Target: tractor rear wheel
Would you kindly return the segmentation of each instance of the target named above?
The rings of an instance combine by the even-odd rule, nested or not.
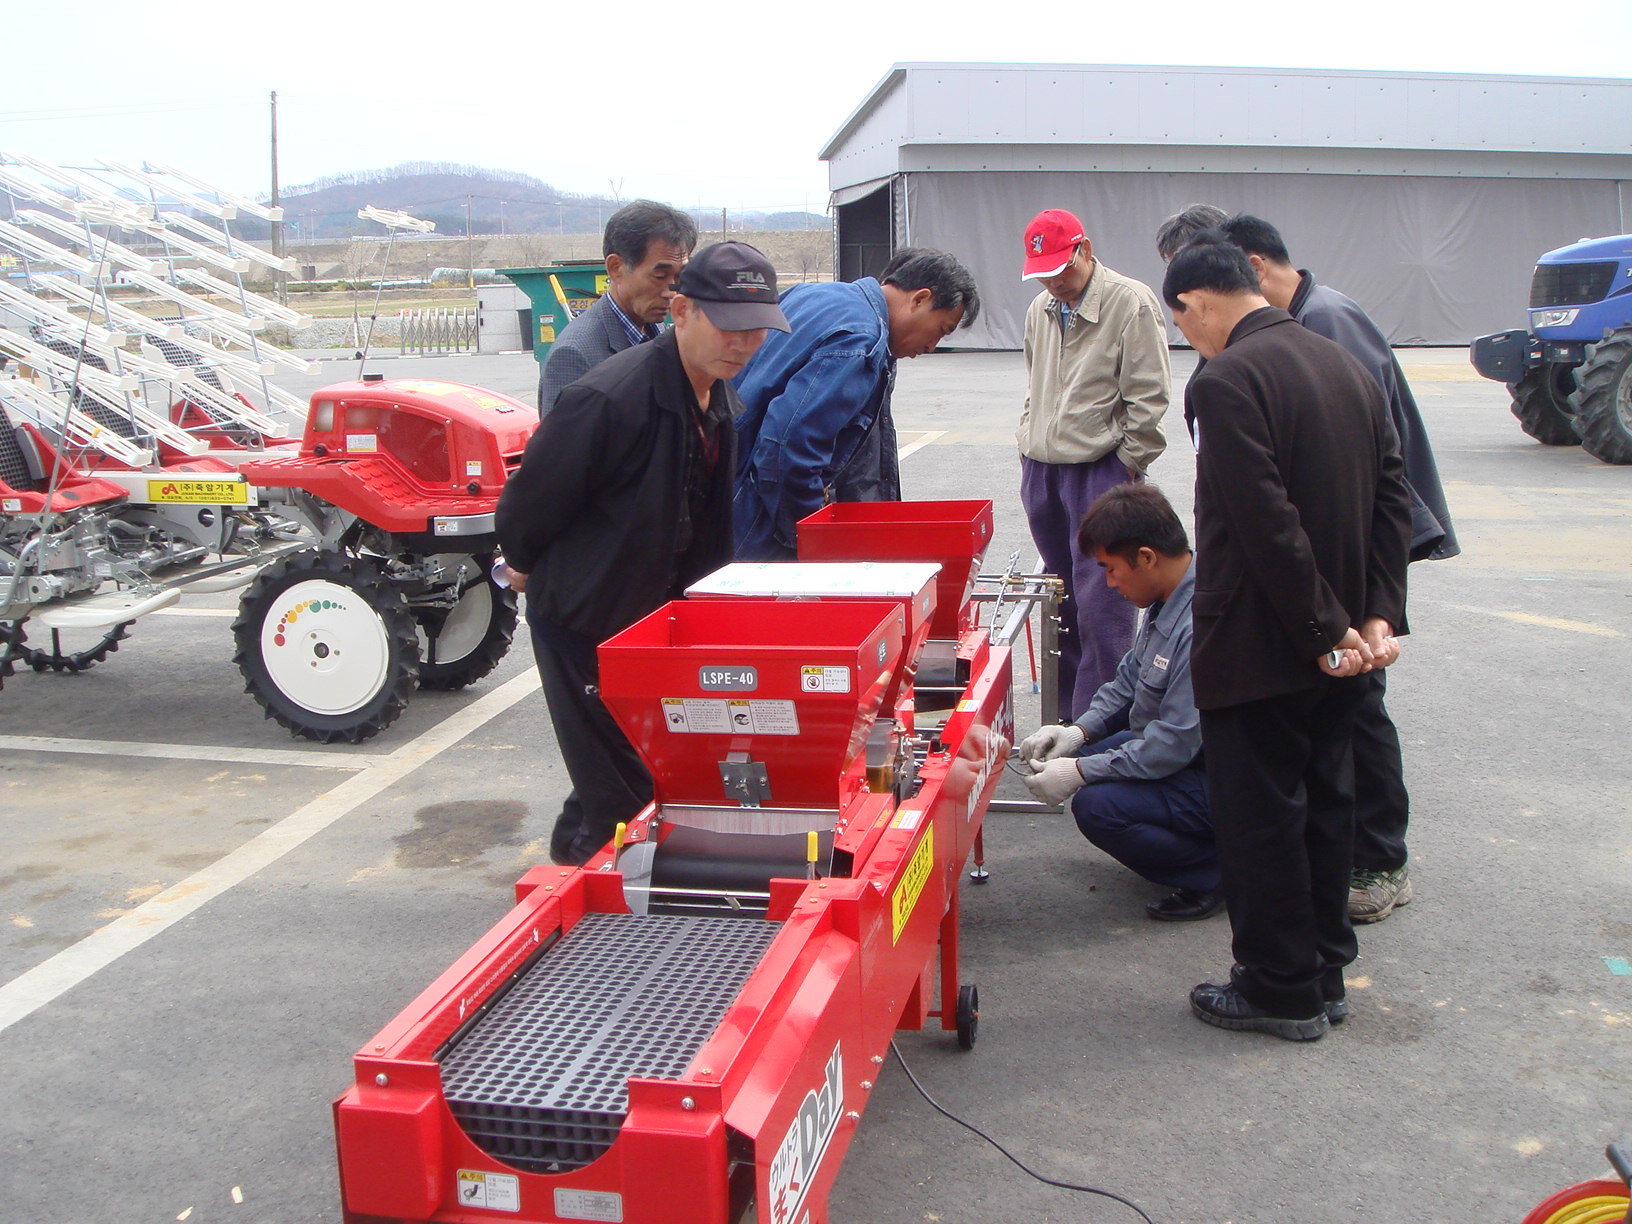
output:
[[[250,692],[266,713],[297,736],[321,742],[362,742],[396,720],[413,694],[418,676],[418,639],[404,597],[375,561],[324,550],[303,550],[284,557],[262,571],[243,596],[233,628],[236,648],[234,656]]]
[[[463,558],[456,556],[438,558],[451,566],[466,562],[466,575],[460,583],[457,601],[452,607],[412,607],[419,643],[419,686],[424,689],[453,690],[462,688],[489,674],[509,650],[518,620],[516,592],[495,585],[490,572],[494,560],[490,555],[478,554]]]
[[[1572,398],[1576,426],[1585,450],[1603,462],[1620,465],[1632,463],[1632,328],[1606,331],[1604,338],[1588,350],[1586,361],[1576,372],[1576,390]]]
[[[1528,370],[1520,381],[1510,386],[1512,398],[1511,409],[1526,434],[1544,445],[1553,446],[1577,445],[1581,441],[1571,417],[1569,397],[1575,386],[1575,376],[1573,367],[1556,364],[1535,367]]]

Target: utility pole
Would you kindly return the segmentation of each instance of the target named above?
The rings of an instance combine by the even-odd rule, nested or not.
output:
[[[468,288],[474,290],[474,249],[471,225],[471,210],[472,196],[467,194],[465,203],[467,247]]]
[[[270,165],[271,181],[270,206],[274,209],[279,208],[279,178],[277,136],[277,95],[275,90],[270,92]],[[281,221],[270,221],[272,253],[280,261],[283,257],[283,229]],[[279,303],[287,304],[287,278],[281,269],[274,273]]]
[[[723,206],[721,211],[722,223],[722,241],[728,237],[727,210]]]

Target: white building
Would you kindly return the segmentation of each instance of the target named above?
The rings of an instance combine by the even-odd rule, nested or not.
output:
[[[1523,324],[1531,269],[1542,252],[1580,239],[1632,230],[1632,81],[1379,72],[1070,65],[900,64],[890,70],[824,148],[835,208],[836,267],[842,280],[878,273],[892,249],[919,244],[953,252],[974,272],[984,300],[981,320],[952,338],[953,347],[1019,348],[1025,304],[1036,290],[1019,282],[1023,227],[1043,207],[1076,211],[1104,263],[1159,289],[1163,267],[1153,247],[1160,221],[1193,201],[1258,214],[1280,228],[1296,265],[1358,300],[1396,344],[1464,344],[1477,335]]]

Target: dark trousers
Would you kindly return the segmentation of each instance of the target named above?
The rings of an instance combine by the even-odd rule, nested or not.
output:
[[[1114,676],[1117,666],[1132,644],[1136,617],[1136,607],[1108,587],[1093,556],[1082,554],[1076,539],[1083,514],[1098,496],[1115,486],[1130,481],[1127,470],[1114,452],[1094,462],[1073,464],[1044,463],[1022,456],[1021,494],[1032,536],[1047,571],[1062,579],[1066,596],[1060,607],[1059,707],[1055,712],[1043,711],[1043,716],[1067,723],[1083,712],[1099,688]]]
[[[1072,812],[1080,831],[1090,842],[1142,877],[1164,886],[1210,892],[1219,888],[1219,873],[1210,816],[1206,773],[1193,766],[1162,779],[1099,781],[1084,786],[1072,799]],[[1096,743],[1079,755],[1090,756],[1118,748],[1132,736],[1124,730]]]
[[[1355,712],[1366,692],[1362,679],[1322,680],[1317,688],[1200,713],[1215,836],[1237,967],[1233,979],[1249,1002],[1279,1017],[1302,1019],[1318,1014],[1324,1001],[1343,997],[1342,971],[1358,951],[1347,908],[1354,811],[1352,748]]]
[[[558,860],[580,864],[613,838],[617,823],[630,821],[651,801],[653,790],[651,775],[599,696],[596,642],[534,617],[530,608],[528,618],[537,665],[558,747],[573,787],[551,832],[551,854]]]
[[[1367,689],[1356,716],[1353,745],[1355,780],[1355,829],[1353,866],[1355,870],[1393,871],[1405,866],[1407,859],[1406,833],[1409,817],[1409,796],[1403,777],[1402,754],[1398,732],[1384,705],[1387,671],[1378,669],[1362,677]]]

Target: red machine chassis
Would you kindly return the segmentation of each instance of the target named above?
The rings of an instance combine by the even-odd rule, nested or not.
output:
[[[678,1080],[630,1079],[627,1116],[618,1137],[602,1157],[575,1171],[546,1176],[509,1167],[483,1152],[464,1133],[443,1100],[436,1052],[535,952],[590,913],[626,913],[622,876],[609,868],[610,849],[583,869],[537,867],[517,883],[517,906],[367,1045],[355,1058],[356,1083],[334,1104],[345,1218],[351,1224],[404,1221],[464,1224],[502,1219],[549,1223],[585,1219],[674,1224],[720,1224],[752,1217],[764,1224],[823,1224],[828,1194],[896,1029],[920,1029],[932,1016],[953,1030],[959,987],[959,882],[1013,739],[1010,654],[969,633],[962,644],[972,678],[920,770],[921,787],[906,801],[876,794],[852,809],[840,844],[855,856],[851,877],[772,881],[769,918],[783,924],[722,1022]],[[468,1207],[479,1186],[488,1207]]]

